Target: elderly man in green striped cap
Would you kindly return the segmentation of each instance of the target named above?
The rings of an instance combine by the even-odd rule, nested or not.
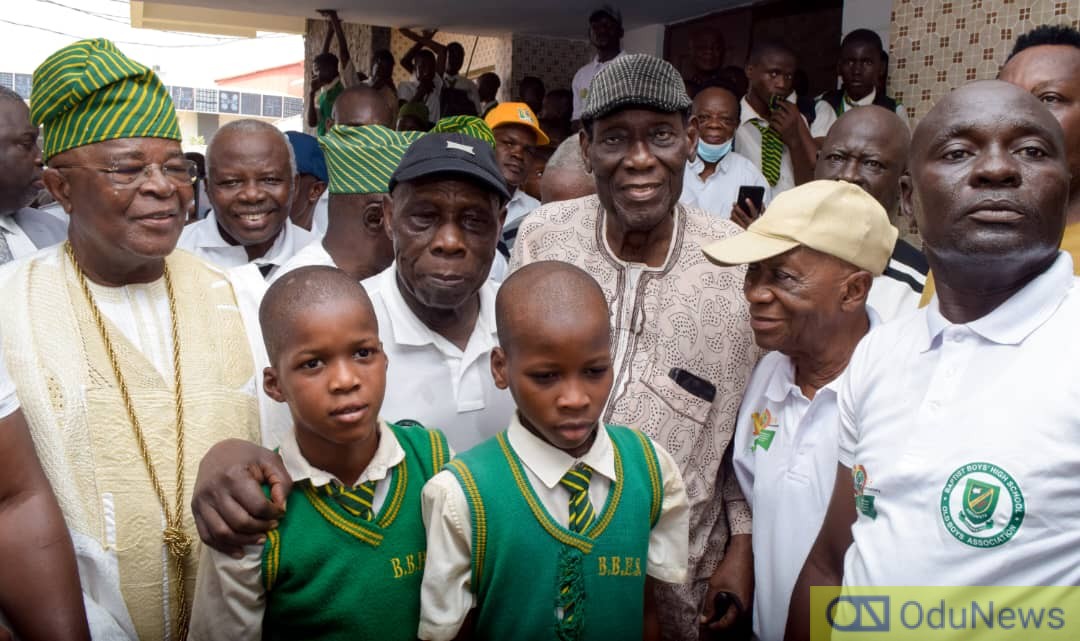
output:
[[[278,279],[285,273],[303,266],[321,265],[338,267],[358,280],[375,275],[390,265],[393,260],[392,243],[383,226],[383,202],[387,197],[389,179],[407,148],[420,134],[412,132],[397,132],[380,125],[354,127],[337,125],[318,140],[323,150],[329,175],[328,227],[322,241],[310,243],[284,264],[274,278]]]
[[[68,242],[15,263],[0,275],[0,329],[7,366],[16,384],[37,452],[57,495],[77,552],[83,591],[93,638],[183,639],[196,569],[192,547],[197,532],[187,509],[199,459],[220,438],[256,439],[259,433],[252,361],[233,290],[223,274],[187,253],[173,251],[193,201],[194,166],[182,156],[179,125],[168,92],[151,69],[126,57],[108,40],[79,41],[52,54],[34,72],[30,117],[44,128],[45,185],[70,217]]]

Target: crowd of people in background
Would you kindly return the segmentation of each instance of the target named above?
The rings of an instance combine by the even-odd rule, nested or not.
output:
[[[201,156],[184,154],[172,98],[155,73],[104,39],[82,40],[58,50],[36,69],[30,102],[0,88],[0,455],[0,621],[23,639],[562,639],[810,639],[812,586],[1080,586],[1080,540],[1073,482],[1080,460],[1080,404],[1070,366],[1079,359],[1080,298],[1072,294],[1080,264],[1080,31],[1047,24],[1019,37],[996,78],[956,87],[913,127],[908,110],[886,92],[887,53],[877,32],[854,29],[840,42],[836,88],[812,97],[799,89],[798,57],[781,39],[752,41],[744,67],[725,66],[723,38],[707,29],[692,33],[685,72],[658,57],[622,51],[622,14],[606,5],[587,17],[594,56],[563,89],[526,75],[503,103],[497,74],[469,78],[464,45],[437,42],[435,29],[400,31],[415,44],[399,61],[383,49],[360,71],[335,11],[313,69],[304,134],[245,118],[220,127]],[[29,206],[45,188],[63,217]],[[395,85],[397,63],[412,77]]]

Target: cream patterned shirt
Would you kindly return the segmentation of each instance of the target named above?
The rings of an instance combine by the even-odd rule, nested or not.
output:
[[[639,428],[672,454],[683,475],[691,508],[689,562],[691,580],[709,577],[720,561],[730,535],[751,531],[751,515],[732,471],[729,449],[745,385],[759,356],[750,326],[747,303],[742,293],[745,268],[720,268],[706,261],[701,245],[741,232],[734,224],[693,208],[675,205],[675,225],[670,250],[663,266],[655,267],[621,261],[606,244],[603,210],[596,195],[554,203],[538,208],[523,222],[511,260],[511,269],[545,259],[571,263],[590,273],[603,287],[610,308],[616,379],[602,421]]]

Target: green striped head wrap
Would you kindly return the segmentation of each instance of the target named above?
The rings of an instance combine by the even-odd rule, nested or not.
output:
[[[99,38],[78,41],[53,53],[34,71],[30,104],[32,123],[43,126],[44,139],[43,154],[46,159],[67,150],[101,141],[139,137],[148,137],[181,140],[180,128],[170,95],[155,73],[147,67],[127,57],[109,40]]]
[[[339,125],[334,127],[318,140],[323,150],[329,175],[329,194],[354,194],[387,193],[389,181],[408,147],[425,133],[421,132],[397,132],[380,125],[352,126]],[[470,116],[456,116],[442,119],[436,123],[429,133],[459,133],[471,136],[494,146],[494,137],[492,131],[482,119]]]
[[[390,178],[410,144],[421,136],[423,132],[397,132],[380,125],[352,126],[337,125],[318,139],[323,150],[330,179],[329,194],[356,194],[387,193]]]

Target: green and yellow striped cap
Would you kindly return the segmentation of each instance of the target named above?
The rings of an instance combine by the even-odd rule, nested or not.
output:
[[[352,126],[337,125],[318,139],[323,151],[329,175],[329,194],[354,194],[387,193],[389,180],[409,145],[424,134],[420,132],[397,132],[380,125]]]
[[[44,139],[43,154],[46,159],[69,149],[107,140],[138,137],[166,138],[179,141],[182,135],[170,95],[155,73],[147,67],[128,58],[109,40],[100,38],[79,41],[54,52],[34,71],[30,105],[33,124],[43,126]]]
[[[483,119],[473,116],[462,115],[443,118],[435,124],[429,133],[458,133],[476,138],[485,142],[494,147],[495,141],[492,130]]]

